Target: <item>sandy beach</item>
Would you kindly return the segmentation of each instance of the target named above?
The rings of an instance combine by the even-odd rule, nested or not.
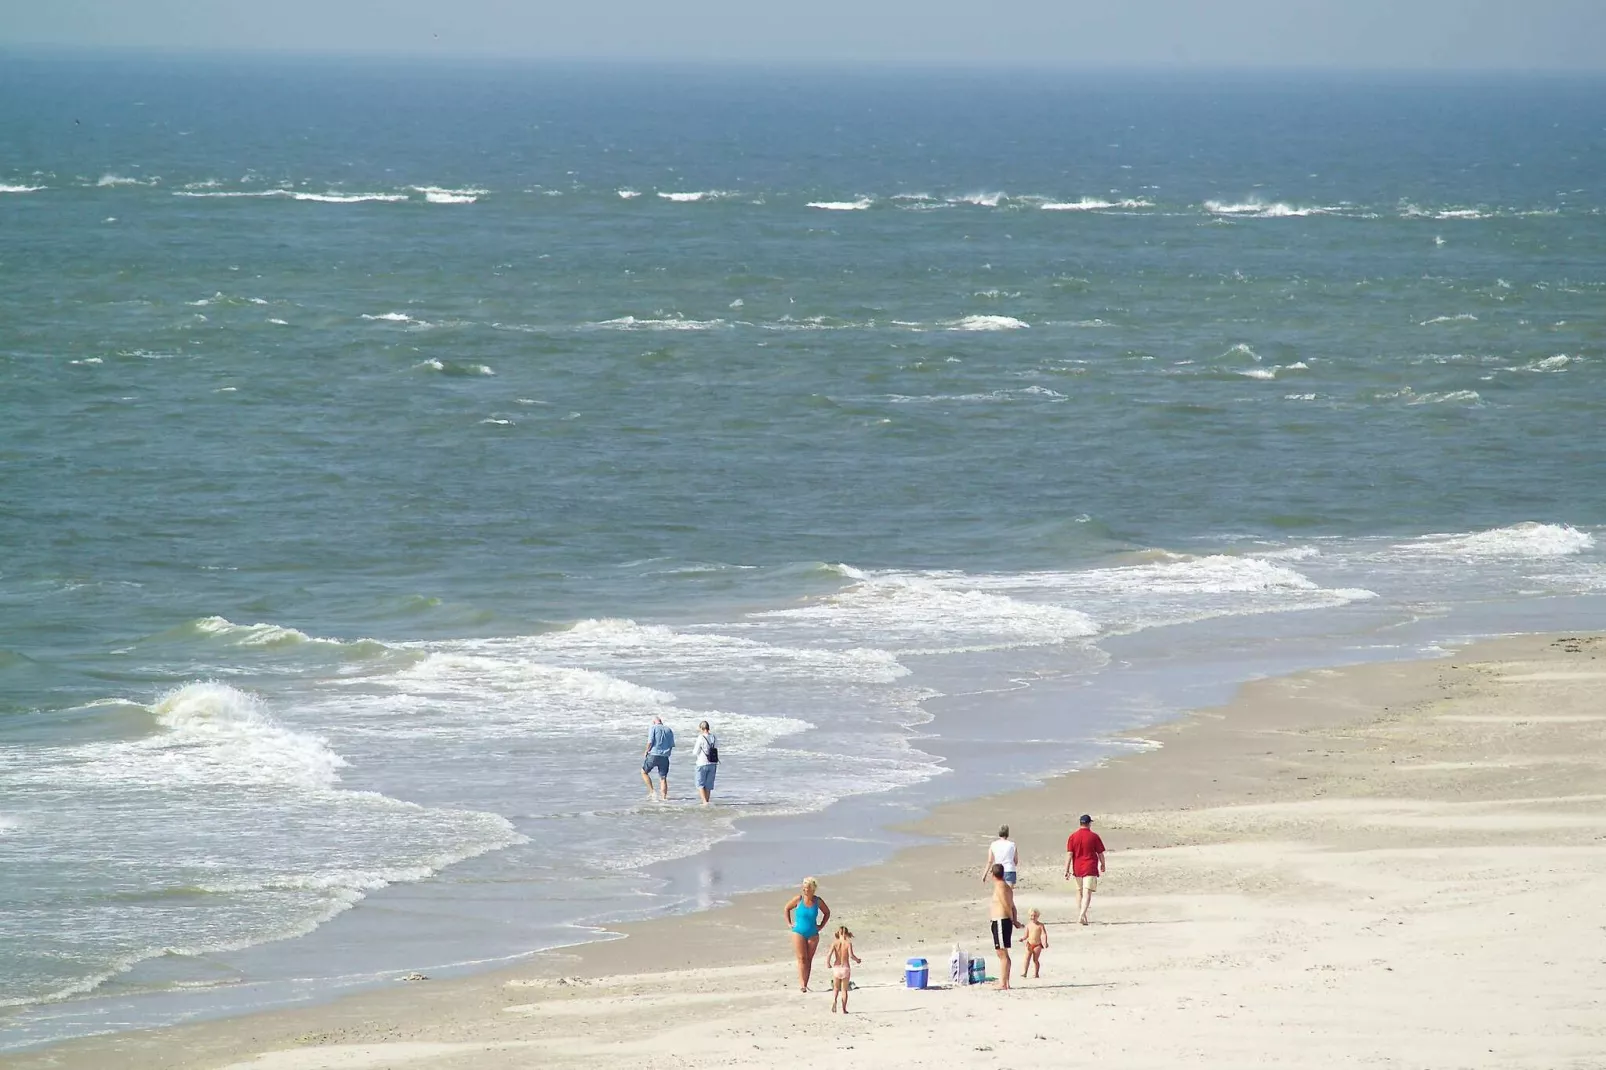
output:
[[[832,1015],[822,945],[812,994],[799,994],[780,914],[789,891],[743,896],[722,909],[623,927],[621,939],[539,956],[510,970],[453,981],[422,980],[309,1008],[77,1041],[0,1060],[7,1068],[249,1070],[448,1070],[619,1065],[756,1067],[929,1066],[950,1060],[985,1066],[1304,1066],[1597,1068],[1606,1064],[1606,1004],[1600,985],[1606,931],[1606,636],[1533,636],[1481,643],[1439,660],[1320,670],[1248,684],[1232,702],[1152,731],[1157,746],[1014,793],[941,807],[915,829],[941,842],[904,851],[887,863],[821,877],[821,894],[855,933],[862,958],[850,1015]],[[993,830],[1008,822],[1021,849],[1020,909],[1039,909],[1052,937],[1041,980],[1019,980],[1014,992],[946,986],[950,948],[991,956],[982,865]],[[1111,851],[1089,927],[1075,925],[1075,891],[1063,878],[1065,837],[1086,810]],[[901,982],[906,957],[930,959],[935,990],[910,991]]]

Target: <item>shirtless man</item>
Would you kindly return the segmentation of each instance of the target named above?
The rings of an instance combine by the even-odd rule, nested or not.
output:
[[[990,929],[1000,966],[999,990],[1009,990],[1012,962],[1010,951],[1014,929],[1023,927],[1018,918],[1013,888],[1005,879],[1003,865],[996,863],[991,868],[990,875],[993,881],[993,896],[990,909]]]

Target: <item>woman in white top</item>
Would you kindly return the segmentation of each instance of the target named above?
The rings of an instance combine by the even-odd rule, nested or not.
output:
[[[1003,867],[1003,880],[1012,887],[1016,882],[1018,865],[1016,844],[1009,837],[1009,826],[1003,825],[999,830],[997,839],[990,845],[986,864],[982,876],[984,882],[990,876],[992,867],[995,863]]]
[[[711,732],[709,724],[706,720],[699,723],[699,735],[694,746],[694,754],[696,765],[696,783],[703,806],[710,804],[712,791],[717,773],[718,753],[716,737]]]

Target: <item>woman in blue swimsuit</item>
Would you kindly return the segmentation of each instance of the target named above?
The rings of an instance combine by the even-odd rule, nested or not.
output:
[[[814,958],[817,950],[820,932],[827,924],[831,915],[829,908],[823,899],[817,896],[817,881],[812,877],[806,877],[802,883],[801,894],[793,898],[785,907],[785,916],[791,931],[791,937],[797,960],[801,991],[807,992]]]

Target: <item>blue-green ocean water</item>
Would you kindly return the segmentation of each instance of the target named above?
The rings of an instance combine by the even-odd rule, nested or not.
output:
[[[848,796],[909,790],[962,761],[922,736],[928,702],[964,678],[1006,677],[1023,650],[1063,674],[1097,677],[1112,639],[1210,621],[1298,621],[1302,634],[1370,634],[1487,605],[1542,623],[1546,603],[1606,592],[1606,456],[1606,84],[1557,80],[1459,82],[459,67],[7,55],[0,67],[0,998],[17,1016],[96,994],[247,982],[237,951],[316,929],[373,893],[419,882],[515,888],[523,924],[466,942],[461,957],[529,951],[571,922],[641,909],[644,866],[728,839],[738,819],[815,813]],[[713,813],[639,805],[634,765],[654,713],[689,737],[708,716],[728,757]],[[1097,732],[1099,710],[1065,713],[1066,739]]]

